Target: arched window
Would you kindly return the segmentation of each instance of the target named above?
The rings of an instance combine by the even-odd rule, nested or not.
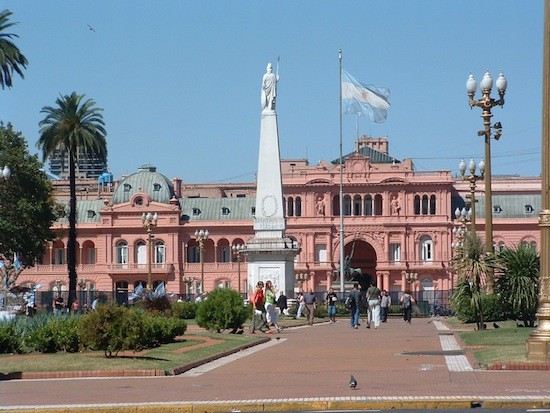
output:
[[[295,201],[295,216],[300,217],[302,214],[302,202],[300,197],[297,197]]]
[[[382,195],[378,194],[374,196],[374,215],[380,216],[381,214],[382,216],[383,206],[383,202]]]
[[[145,268],[147,263],[147,246],[145,241],[141,240],[136,243],[135,252],[135,261],[137,264],[139,269],[140,268]]]
[[[414,198],[414,214],[416,215],[420,215],[420,206],[421,208],[420,196],[418,195],[417,194]]]
[[[422,198],[422,215],[427,215],[429,210],[429,206],[428,197],[427,195],[423,195]]]
[[[287,201],[287,214],[289,217],[294,216],[294,199],[291,197],[289,197]]]
[[[218,288],[230,289],[231,288],[231,284],[229,280],[223,279],[219,280],[218,279],[216,286]]]
[[[420,239],[419,248],[420,246],[419,256],[420,254],[420,260],[426,262],[430,262],[434,260],[433,242],[430,236],[422,236]]]
[[[371,195],[369,194],[365,196],[364,201],[364,215],[368,216],[372,216],[373,214],[373,200]]]
[[[116,262],[117,264],[121,264],[123,268],[127,268],[128,260],[128,245],[126,241],[119,241],[116,245]]]
[[[157,264],[163,264],[167,261],[166,260],[165,246],[163,241],[156,241],[155,243],[154,256],[154,263]]]
[[[339,216],[340,212],[340,208],[339,201],[340,200],[339,195],[335,195],[333,198],[332,205],[333,216]]]
[[[355,195],[353,201],[353,215],[356,216],[361,216],[362,214],[362,203],[361,196],[359,195]]]
[[[343,215],[348,216],[352,215],[351,214],[351,197],[350,195],[346,195],[344,196]]]
[[[430,215],[435,215],[436,213],[436,197],[435,195],[431,195],[430,198],[430,206],[429,211],[430,209]]]

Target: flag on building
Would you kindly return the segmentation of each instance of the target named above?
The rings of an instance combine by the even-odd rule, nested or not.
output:
[[[343,71],[342,82],[342,114],[361,114],[367,116],[376,123],[380,123],[386,121],[387,111],[390,107],[388,99],[390,93],[388,89],[365,84],[357,80],[347,72]]]

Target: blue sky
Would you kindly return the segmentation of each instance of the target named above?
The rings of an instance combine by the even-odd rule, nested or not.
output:
[[[31,152],[35,153],[42,107],[54,104],[59,94],[84,93],[102,108],[108,134],[109,169],[116,177],[136,171],[141,164],[151,163],[169,178],[180,177],[186,182],[228,182],[251,181],[257,168],[260,121],[260,84],[267,63],[280,59],[277,107],[282,158],[307,158],[312,163],[339,157],[339,49],[343,49],[343,68],[362,82],[389,88],[391,106],[385,123],[375,124],[364,118],[359,119],[359,134],[389,138],[390,154],[398,159],[413,158],[417,170],[450,170],[456,173],[461,158],[483,158],[483,141],[476,133],[482,128],[481,109],[470,109],[464,84],[471,71],[479,82],[487,68],[496,79],[501,68],[509,81],[505,106],[495,108],[493,120],[503,124],[503,137],[492,145],[493,173],[538,176],[541,172],[542,58],[543,0],[516,1],[440,0],[287,1],[273,2],[258,1],[64,0],[3,0],[0,8],[12,10],[18,46],[30,62],[24,80],[16,76],[13,89],[0,90],[0,120],[11,123],[26,136]],[[356,134],[355,116],[344,116],[343,138],[344,154],[353,151]]]

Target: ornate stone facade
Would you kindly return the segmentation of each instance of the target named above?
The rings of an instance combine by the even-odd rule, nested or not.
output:
[[[116,181],[112,187],[98,187],[97,181],[78,181],[82,189],[78,207],[78,260],[79,289],[132,290],[140,281],[145,285],[148,275],[148,255],[147,235],[141,221],[143,212],[158,213],[158,222],[153,234],[151,270],[153,283],[165,281],[167,292],[177,294],[196,293],[200,288],[201,270],[204,275],[206,292],[220,286],[238,289],[237,280],[241,280],[241,292],[246,290],[246,255],[239,262],[231,246],[245,243],[254,236],[253,223],[255,212],[255,183],[209,184],[183,184],[181,179],[168,180],[152,167],[144,167],[137,173]],[[344,252],[346,256],[352,255],[350,265],[375,279],[380,287],[394,292],[409,287],[415,291],[447,291],[452,289],[453,276],[448,267],[453,255],[453,228],[459,225],[454,215],[457,207],[462,208],[467,200],[468,184],[452,177],[449,171],[416,172],[410,159],[399,161],[389,156],[387,139],[358,138],[356,151],[343,159]],[[286,235],[298,243],[301,250],[294,263],[295,273],[308,275],[307,280],[296,283],[296,287],[325,291],[332,285],[339,290],[340,221],[339,194],[340,164],[321,161],[313,166],[303,159],[281,161]],[[493,177],[493,220],[494,242],[497,248],[525,242],[539,245],[540,178]],[[43,262],[24,271],[19,279],[23,283],[42,284],[42,290],[50,290],[58,284],[62,290],[68,285],[66,264],[67,222],[62,220],[54,224],[61,236],[50,245]],[[478,233],[484,235],[483,185],[480,181],[476,196],[478,201],[476,225]],[[210,235],[203,243],[204,259],[202,265],[195,233],[196,229],[208,229]],[[58,189],[59,199],[66,199],[66,181],[54,182]],[[417,273],[417,280],[408,284],[405,273]]]

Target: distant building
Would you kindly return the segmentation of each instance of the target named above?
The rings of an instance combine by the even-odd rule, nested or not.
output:
[[[107,171],[107,164],[101,161],[94,155],[87,154],[83,152],[79,152],[76,168],[76,178],[80,179],[91,178],[98,178],[103,173]],[[61,155],[59,151],[55,151],[54,156],[51,157],[49,161],[50,165],[50,172],[62,179],[69,179],[69,165],[68,154],[62,159]]]
[[[470,225],[458,222],[454,211],[466,205],[470,191],[468,182],[452,177],[449,171],[415,171],[411,159],[398,160],[390,156],[387,139],[362,137],[357,141],[355,151],[343,157],[343,191],[344,243],[340,239],[339,162],[322,161],[312,166],[304,159],[282,160],[283,197],[288,236],[297,242],[301,250],[295,261],[295,273],[307,276],[296,283],[295,290],[311,288],[320,292],[332,286],[339,290],[339,259],[341,247],[349,260],[349,268],[360,268],[363,275],[376,281],[379,287],[397,294],[406,288],[412,289],[417,296],[426,298],[448,294],[453,288],[455,276],[450,269],[454,245],[460,241],[456,228]],[[151,247],[151,268],[153,285],[165,281],[167,293],[185,294],[211,290],[217,287],[240,289],[244,294],[247,283],[246,253],[238,259],[232,246],[245,243],[254,236],[253,223],[255,212],[255,182],[231,183],[187,184],[178,178],[170,180],[147,164],[135,173],[114,181],[106,190],[98,187],[98,180],[79,180],[77,268],[80,290],[131,291],[141,282],[145,286],[148,276],[148,237],[141,220],[142,213],[158,213],[158,221]],[[500,248],[525,243],[538,247],[541,243],[537,217],[541,204],[541,178],[493,177],[493,230],[495,247]],[[60,219],[53,227],[61,236],[50,244],[42,263],[25,270],[19,277],[20,283],[43,284],[42,291],[68,287],[66,262],[68,220]],[[484,238],[484,181],[477,181],[476,225],[478,233]],[[203,243],[203,258],[194,232],[201,229],[208,230],[210,235]],[[60,200],[67,200],[66,181],[60,181],[56,188]],[[409,281],[406,274],[417,274],[416,280]],[[199,284],[204,271],[205,286]]]

